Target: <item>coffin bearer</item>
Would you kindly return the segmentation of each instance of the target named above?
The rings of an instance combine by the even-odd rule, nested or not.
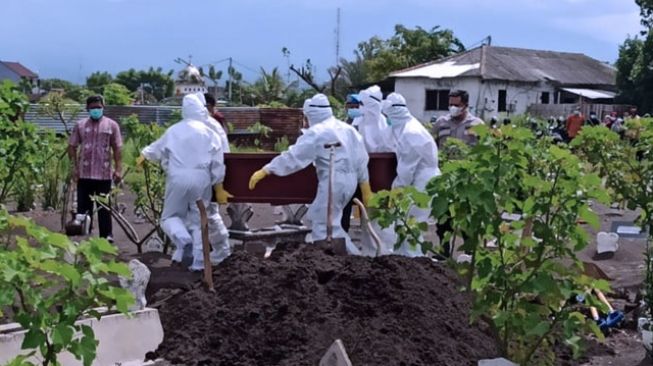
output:
[[[317,241],[327,239],[327,210],[329,199],[328,191],[330,174],[330,149],[324,146],[334,146],[332,203],[333,213],[331,220],[333,231],[333,238],[346,238],[348,253],[353,254],[361,253],[353,244],[349,236],[340,225],[344,206],[350,201],[358,184],[361,189],[364,203],[368,200],[371,194],[367,167],[369,158],[361,137],[352,126],[335,118],[327,97],[320,93],[306,100],[303,108],[304,114],[308,121],[309,126],[291,147],[250,177],[249,189],[254,189],[257,183],[269,175],[286,176],[301,170],[314,163],[318,178],[318,187],[317,194],[309,209],[308,216],[312,223],[312,240]]]
[[[230,196],[223,188],[222,184],[225,174],[223,151],[218,135],[207,126],[208,111],[197,95],[191,94],[184,97],[182,108],[182,120],[172,126],[157,140],[142,151],[142,156],[137,163],[140,165],[144,159],[160,163],[166,174],[166,185],[163,212],[161,218],[162,229],[175,245],[176,249],[172,257],[173,262],[181,262],[186,248],[191,245],[195,248],[201,247],[201,236],[191,235],[191,226],[199,221],[199,212],[194,209],[197,199],[202,199],[208,208],[212,187],[219,203],[226,202]],[[200,258],[195,258],[191,270],[198,270]],[[198,253],[194,251],[193,256],[198,257]]]

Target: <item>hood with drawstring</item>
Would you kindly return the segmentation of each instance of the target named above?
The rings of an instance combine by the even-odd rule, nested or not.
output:
[[[382,103],[382,113],[388,118],[390,126],[396,126],[404,124],[414,118],[410,113],[406,105],[406,101],[404,97],[397,93],[391,93]]]
[[[309,124],[311,127],[332,117],[333,117],[333,111],[330,104],[327,96],[323,94],[317,94],[311,98],[305,100],[303,107],[303,112],[307,119]]]
[[[189,94],[184,96],[182,104],[182,116],[184,120],[192,120],[204,122],[208,119],[208,111],[205,106],[205,105],[196,94]]]

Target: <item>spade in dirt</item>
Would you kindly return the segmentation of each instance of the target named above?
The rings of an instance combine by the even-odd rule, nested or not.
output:
[[[333,213],[333,164],[335,149],[342,146],[340,142],[337,142],[329,144],[325,144],[324,148],[330,150],[329,165],[329,172],[327,214],[327,228],[326,226],[327,235],[325,240],[318,240],[313,243],[332,250],[337,255],[346,255],[348,254],[346,246],[346,239],[342,238],[333,238],[333,227],[332,223]]]

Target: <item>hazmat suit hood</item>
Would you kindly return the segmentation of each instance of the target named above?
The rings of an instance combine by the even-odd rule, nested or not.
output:
[[[322,94],[317,94],[311,98],[305,100],[303,107],[303,112],[307,119],[309,124],[311,127],[332,117],[333,117],[333,112],[328,99],[326,95]]]
[[[379,86],[375,85],[361,91],[360,95],[363,105],[364,114],[376,118],[381,114],[381,105],[383,98],[381,90]]]
[[[206,107],[206,99],[203,93],[199,92],[193,94],[196,95],[202,104]]]
[[[205,106],[200,99],[196,94],[190,94],[183,97],[182,108],[182,116],[184,120],[194,120],[203,122],[208,119],[208,111]]]
[[[388,123],[392,126],[402,125],[411,120],[413,117],[410,113],[406,105],[406,101],[404,97],[400,94],[396,93],[391,93],[382,103],[382,113],[386,115],[388,119]]]

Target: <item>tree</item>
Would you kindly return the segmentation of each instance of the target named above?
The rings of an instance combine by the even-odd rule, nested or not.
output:
[[[642,20],[642,24],[650,28],[642,34],[645,38],[641,39],[637,37],[630,37],[626,39],[619,49],[619,57],[616,63],[617,73],[617,85],[621,92],[618,98],[621,103],[636,104],[639,108],[640,112],[653,112],[653,32],[650,31],[653,24],[653,0],[636,0],[641,8]]]
[[[98,93],[66,80],[54,78],[50,79],[42,79],[40,82],[40,87],[47,92],[57,91],[61,91],[64,93],[62,97],[80,103],[84,103],[87,97]]]
[[[281,102],[284,98],[289,88],[296,86],[293,82],[290,86],[286,86],[282,76],[279,72],[277,66],[270,72],[266,72],[266,70],[261,67],[261,75],[257,81],[253,84],[251,89],[256,99],[256,104],[268,104],[272,102]]]
[[[217,90],[218,84],[218,82],[221,78],[223,74],[222,70],[215,71],[217,70],[215,68],[212,64],[209,68],[208,74],[207,75],[208,79],[212,81],[214,85],[214,86]]]
[[[67,91],[73,88],[74,84],[72,82],[62,79],[52,78],[50,79],[40,79],[40,85],[41,89],[49,92],[53,89],[60,89],[64,91]]]
[[[640,14],[642,18],[641,24],[647,28],[649,32],[653,25],[653,0],[636,0],[636,4],[640,6]],[[642,32],[645,34],[646,32]]]
[[[243,75],[239,72],[232,66],[228,68],[227,72],[229,76],[229,80],[227,81],[226,86],[227,90],[230,90],[230,95],[228,95],[230,103],[233,103],[234,96],[238,95],[240,105],[243,103],[243,88],[244,90],[243,81]]]
[[[326,84],[319,84],[314,77],[314,67],[310,59],[307,59],[304,65],[297,69],[294,65],[290,65],[290,70],[303,80],[305,83],[318,93],[325,93],[327,89],[327,86],[330,86],[329,93],[332,96],[336,97],[336,83],[342,72],[342,67],[340,66],[332,67],[327,70],[330,78],[330,82]],[[283,50],[284,54],[289,51],[284,46]]]
[[[147,71],[131,69],[118,73],[113,81],[124,86],[131,92],[136,92],[141,85],[146,92],[153,95],[158,100],[160,100],[173,95],[174,91],[173,69],[166,73],[160,67],[155,69],[151,66]]]
[[[65,92],[65,97],[72,100],[82,104],[85,104],[87,97],[98,94],[91,90],[77,85],[73,85],[71,89]]]
[[[104,97],[106,105],[130,105],[132,102],[132,96],[130,92],[124,85],[116,83],[109,83],[104,88]]]
[[[365,42],[358,43],[358,52],[369,70],[368,82],[378,81],[386,78],[391,72],[448,56],[465,50],[464,46],[460,40],[454,36],[453,31],[436,26],[427,31],[419,26],[414,29],[409,29],[398,23],[395,27],[395,33],[391,38],[384,40],[376,36]]]
[[[109,72],[104,72],[96,71],[89,76],[86,80],[86,87],[91,90],[95,93],[100,94],[104,94],[104,87],[109,84],[113,82],[113,77]]]

